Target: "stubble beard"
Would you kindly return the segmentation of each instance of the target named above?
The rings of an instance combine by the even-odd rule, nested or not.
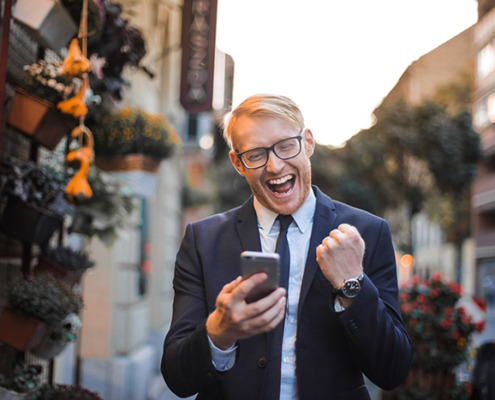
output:
[[[253,194],[262,205],[270,210],[279,214],[292,214],[299,209],[308,197],[311,186],[311,179],[312,173],[310,160],[308,160],[305,168],[300,169],[296,179],[302,181],[302,185],[298,182],[296,182],[301,190],[296,190],[297,193],[302,192],[301,197],[300,195],[296,204],[287,208],[285,204],[274,201],[267,193],[267,187],[257,179],[254,183],[249,181],[247,181]]]

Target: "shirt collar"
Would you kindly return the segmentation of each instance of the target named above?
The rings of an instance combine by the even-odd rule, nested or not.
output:
[[[292,216],[298,227],[302,233],[311,225],[313,220],[316,206],[316,198],[313,190],[310,190],[307,198],[301,206]],[[254,196],[254,206],[257,216],[259,226],[265,231],[270,232],[278,215],[278,214],[266,208]]]

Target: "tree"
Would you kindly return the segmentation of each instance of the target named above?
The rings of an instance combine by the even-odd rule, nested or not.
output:
[[[362,131],[349,140],[342,149],[326,148],[318,151],[323,155],[314,168],[314,181],[338,199],[382,216],[389,210],[395,210],[405,206],[410,219],[434,198],[436,203],[448,204],[443,209],[443,217],[437,219],[459,250],[463,240],[469,235],[469,191],[471,183],[476,175],[477,165],[482,156],[481,146],[478,134],[473,130],[470,115],[466,110],[455,116],[449,115],[444,107],[430,101],[416,106],[410,106],[401,101],[391,106],[381,108],[376,111],[377,123],[370,128]],[[405,245],[403,250],[412,251]]]

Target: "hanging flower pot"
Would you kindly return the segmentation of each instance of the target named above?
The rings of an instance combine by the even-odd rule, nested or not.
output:
[[[53,338],[50,329],[43,336],[38,344],[31,349],[30,348],[30,353],[38,357],[43,359],[48,360],[52,359],[62,352],[69,341],[56,339]]]
[[[66,282],[72,286],[79,284],[85,269],[75,270],[70,270],[42,255],[39,255],[38,262],[34,268],[33,274],[37,275],[47,273],[56,278],[62,280]]]
[[[63,223],[63,218],[60,214],[25,203],[15,198],[10,197],[8,201],[0,221],[0,231],[25,243],[38,243],[41,247],[45,247],[53,234]]]
[[[38,42],[45,47],[48,47],[58,52],[60,51],[62,47],[66,46],[71,38],[77,33],[77,27],[75,22],[62,4],[56,0],[17,0],[13,13],[13,17],[30,31]]]
[[[57,355],[69,341],[75,340],[81,325],[78,315],[82,307],[81,295],[64,283],[56,280],[48,275],[28,276],[15,278],[8,287],[6,292],[6,301],[8,305],[1,317],[0,324],[0,340],[21,351],[28,351],[43,358],[50,359]],[[42,325],[41,329],[36,327]]]
[[[156,173],[159,169],[160,163],[159,159],[141,154],[128,154],[130,155],[114,156],[107,157],[103,156],[99,156],[95,158],[95,164],[101,169],[108,172],[126,172],[138,170],[145,171],[152,173]]]
[[[25,243],[36,243],[45,247],[56,229],[61,228],[63,221],[63,214],[66,209],[66,202],[63,197],[62,187],[57,176],[47,169],[30,161],[26,161],[11,157],[2,158],[0,180],[2,185],[0,189],[0,198],[5,206],[0,219],[0,230],[6,234]]]
[[[50,103],[20,88],[16,88],[16,93],[7,119],[7,123],[22,132],[34,141],[51,150],[53,150],[64,136],[68,135],[71,129],[71,121]]]
[[[108,157],[97,157],[95,160],[95,165],[107,172],[125,181],[133,194],[146,198],[150,198],[154,195],[158,182],[158,178],[157,174],[160,164],[160,160],[155,158],[140,154],[129,154],[131,155]]]
[[[45,324],[39,320],[29,316],[13,308],[5,307],[0,317],[0,341],[1,341],[20,351],[26,351],[38,345],[43,337],[47,329]]]
[[[87,123],[94,135],[95,164],[105,171],[126,171],[141,170],[153,173],[157,172],[161,161],[172,156],[180,146],[180,140],[175,130],[164,116],[157,114],[152,114],[136,108],[126,107],[120,109],[114,109],[109,112],[96,113],[89,118]]]
[[[34,268],[33,273],[36,275],[47,273],[56,278],[67,282],[69,285],[74,286],[80,283],[82,276],[87,269],[92,267],[94,263],[83,250],[75,250],[70,247],[61,245],[56,247],[50,247],[46,249],[46,253],[39,256],[38,261]]]

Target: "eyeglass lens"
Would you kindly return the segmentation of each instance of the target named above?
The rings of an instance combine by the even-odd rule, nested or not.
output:
[[[276,143],[271,148],[259,148],[251,150],[241,154],[242,162],[249,168],[255,168],[263,166],[267,163],[269,150],[272,150],[278,158],[284,160],[292,158],[298,155],[300,151],[300,137],[294,137],[282,140]]]

